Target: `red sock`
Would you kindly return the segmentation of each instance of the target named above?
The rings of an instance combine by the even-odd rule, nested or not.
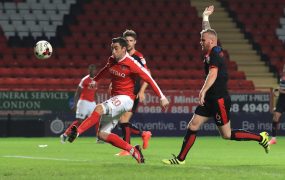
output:
[[[97,123],[98,123],[100,117],[99,112],[98,114],[95,110],[91,115],[91,116],[84,120],[78,128],[78,130],[77,128],[79,134],[81,134]]]
[[[77,120],[76,120],[74,121],[73,121],[69,127],[68,127],[64,133],[65,135],[69,136],[70,135],[71,127],[75,125],[76,126],[78,127],[80,124],[81,123]]]
[[[130,126],[131,133],[137,135],[141,135],[142,133],[140,130],[133,126]]]
[[[124,150],[129,151],[132,149],[132,146],[126,142],[117,135],[113,133],[110,133],[106,139],[105,141],[113,145],[114,146]]]

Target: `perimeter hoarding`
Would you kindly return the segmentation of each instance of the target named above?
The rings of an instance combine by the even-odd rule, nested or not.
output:
[[[11,124],[9,128],[22,128],[23,122],[21,126],[17,126],[16,122],[22,119],[38,119],[45,125],[40,127],[46,127],[42,130],[46,136],[58,136],[74,119],[74,113],[70,108],[73,104],[74,92],[56,91],[26,91],[28,92],[16,91],[11,92],[5,91],[0,92],[0,113],[4,122],[9,113]],[[159,98],[151,91],[146,92],[146,100],[140,104],[136,113],[132,120],[139,128],[146,130],[151,130],[155,136],[183,136],[187,125],[191,117],[193,112],[198,104],[198,92],[194,91],[165,91],[165,94],[170,101],[170,105],[167,110],[162,110],[159,104]],[[237,92],[231,94],[232,105],[231,110],[232,124],[233,128],[243,128],[252,131],[258,132],[262,130],[266,130],[270,131],[272,115],[270,111],[272,107],[272,98],[270,92]],[[209,121],[201,127],[200,135],[218,135],[217,128],[213,121]],[[98,91],[98,102],[102,102],[108,98],[108,94],[103,91]],[[96,135],[93,127],[86,135]],[[280,133],[283,133],[285,129],[285,124],[282,123]]]
[[[0,91],[0,116],[4,116],[8,114],[15,116],[39,116],[56,112],[61,112],[65,113],[71,111],[70,108],[73,104],[73,100],[74,92],[60,91]],[[185,114],[193,112],[198,104],[198,91],[165,91],[166,96],[170,102],[169,108],[163,111],[160,105],[159,98],[151,91],[147,91],[145,101],[139,105],[137,112],[140,113],[148,113],[152,114],[159,113],[179,113]],[[232,105],[231,112],[239,113],[240,112],[251,112],[255,113],[270,112],[272,105],[271,94],[268,92],[237,92],[231,94]],[[108,98],[108,94],[104,91],[99,91],[97,94],[97,102],[102,102]]]

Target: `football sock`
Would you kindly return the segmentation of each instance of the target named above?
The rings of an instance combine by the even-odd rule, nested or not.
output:
[[[187,129],[187,132],[185,136],[184,137],[183,143],[181,149],[181,150],[178,156],[177,157],[178,160],[183,161],[184,161],[190,149],[194,143],[196,138],[196,135],[197,131],[193,131],[189,129]]]
[[[278,122],[272,122],[272,137],[276,137],[277,132],[279,124]]]
[[[250,132],[242,129],[237,129],[239,130],[232,130],[231,133],[231,140],[242,141],[248,141],[252,140],[256,141],[261,142],[263,138],[262,137],[261,135]]]
[[[142,135],[142,132],[135,124],[129,123],[129,126],[132,134],[138,135]]]
[[[120,125],[122,129],[123,137],[124,141],[127,141],[125,142],[130,143],[130,136],[131,134],[130,123],[121,123]]]
[[[113,133],[110,133],[107,137],[105,141],[113,145],[114,146],[124,150],[129,151],[132,149],[132,146],[128,143],[122,139],[117,135]]]
[[[100,117],[99,112],[98,114],[95,110],[88,118],[84,120],[78,128],[77,130],[79,134],[81,134],[87,130],[94,125],[98,123]]]
[[[73,121],[69,127],[68,127],[64,133],[64,135],[65,135],[69,136],[71,131],[71,129],[74,125],[78,127],[80,124],[81,123],[77,120],[76,120],[74,121]]]

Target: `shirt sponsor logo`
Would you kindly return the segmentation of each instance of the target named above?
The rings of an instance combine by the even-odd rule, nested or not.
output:
[[[88,89],[96,89],[95,81],[91,81],[88,85]]]
[[[109,70],[112,75],[113,73],[113,75],[125,78],[126,76],[126,74],[118,71],[110,68]]]

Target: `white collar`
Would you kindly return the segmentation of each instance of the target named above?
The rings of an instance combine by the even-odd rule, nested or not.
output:
[[[116,62],[120,62],[124,60],[125,58],[131,56],[127,53],[129,52],[126,52],[125,56],[118,61]]]

